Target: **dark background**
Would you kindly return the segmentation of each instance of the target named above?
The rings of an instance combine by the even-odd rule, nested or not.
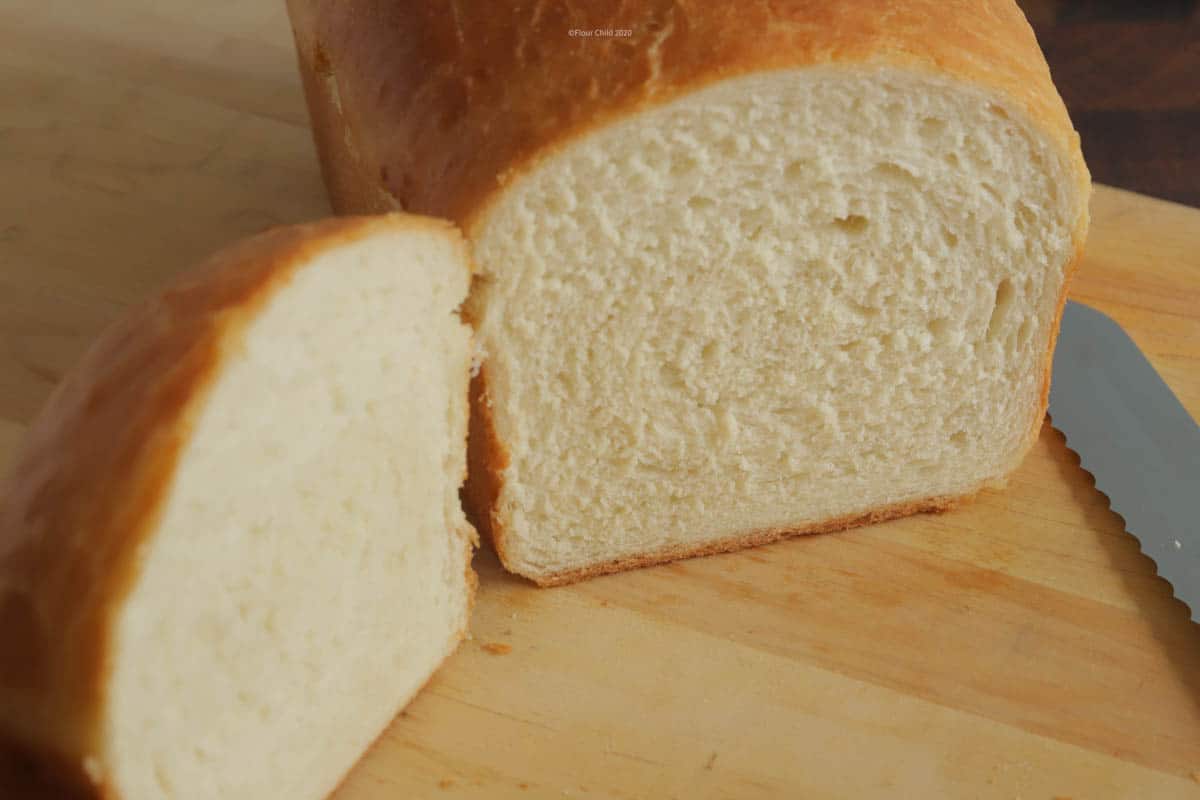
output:
[[[1033,26],[1082,141],[1085,158],[1096,181],[1200,207],[1200,2],[1196,0],[1123,0],[1114,3],[1079,0],[1018,0]]]

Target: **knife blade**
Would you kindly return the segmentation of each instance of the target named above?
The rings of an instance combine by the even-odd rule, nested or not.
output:
[[[1066,436],[1066,445],[1080,456],[1082,467],[1094,476],[1096,488],[1108,496],[1111,508],[1125,519],[1126,529],[1139,540],[1143,553],[1155,561],[1159,575],[1168,581],[1196,621],[1200,603],[1200,428],[1125,331],[1108,316],[1084,304],[1067,302],[1054,356],[1049,408],[1052,425]]]

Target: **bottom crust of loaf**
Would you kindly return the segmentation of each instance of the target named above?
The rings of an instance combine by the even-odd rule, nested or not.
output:
[[[620,558],[587,567],[541,576],[525,576],[541,587],[561,586],[596,576],[661,564],[682,559],[736,551],[803,535],[834,532],[920,513],[941,513],[973,501],[986,488],[1002,488],[1004,480],[993,480],[985,483],[962,495],[935,497],[884,506],[862,513],[847,515],[811,524],[756,530],[704,543],[697,546],[678,545],[647,553]],[[492,541],[502,562],[506,562],[502,537],[494,537]]]

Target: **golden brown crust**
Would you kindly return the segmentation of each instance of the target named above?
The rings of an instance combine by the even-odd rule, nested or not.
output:
[[[1064,279],[1057,298],[1055,312],[1043,361],[1042,382],[1039,394],[1039,401],[1034,420],[1033,430],[1026,447],[1027,451],[1036,439],[1047,411],[1052,378],[1053,357],[1060,331],[1063,312],[1067,301],[1071,284],[1078,271],[1083,256],[1086,232],[1077,240],[1074,254],[1070,262],[1064,269]]]
[[[753,0],[720,3],[695,0],[638,0],[614,5],[606,0],[453,0],[448,6],[418,0],[288,0],[315,136],[335,208],[341,212],[376,211],[396,203],[405,210],[452,218],[470,235],[472,221],[511,178],[566,142],[628,114],[663,103],[709,83],[754,72],[831,63],[872,63],[935,72],[995,91],[1016,105],[1084,170],[1076,136],[1030,27],[1013,0]],[[572,29],[629,28],[630,37],[577,37]]]
[[[617,119],[669,101],[708,84],[755,72],[833,63],[882,65],[936,73],[994,92],[1025,115],[1061,153],[1082,202],[1073,231],[1077,252],[1086,238],[1088,176],[1075,133],[1029,24],[1013,0],[751,0],[721,3],[692,0],[635,0],[614,6],[604,0],[452,0],[449,7],[412,0],[288,0],[320,158],[335,210],[345,213],[395,207],[453,218],[470,236],[504,188],[562,146]],[[463,497],[479,528],[489,534],[507,567],[503,520],[496,507],[507,457],[485,404],[473,398],[469,482]],[[1031,417],[1028,450],[1044,417],[1054,339],[1050,337],[1040,402]],[[571,29],[630,28],[631,37],[577,37]],[[746,546],[759,540],[753,535],[706,547],[703,552]],[[629,566],[700,554],[651,555]],[[486,376],[477,377],[472,398],[486,395]],[[625,567],[598,567],[589,574]]]
[[[99,731],[109,659],[107,651],[112,617],[136,575],[140,545],[153,526],[198,405],[212,383],[224,354],[231,350],[258,309],[315,251],[364,235],[381,226],[420,226],[447,234],[450,223],[392,215],[384,218],[337,219],[269,231],[225,250],[134,309],[107,331],[64,379],[33,423],[6,486],[0,519],[0,733],[70,784],[88,786],[96,797],[107,792],[84,767],[100,756]]]

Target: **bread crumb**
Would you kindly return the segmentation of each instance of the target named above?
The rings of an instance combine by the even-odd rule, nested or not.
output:
[[[438,784],[439,788],[443,790],[451,788],[455,785],[455,781],[449,778],[440,780]]]
[[[521,790],[526,790],[529,788],[529,784],[525,782],[522,782],[518,784],[518,788],[523,789]]]
[[[704,769],[711,771],[719,754],[714,750],[704,764]]]
[[[489,642],[481,645],[482,649],[492,655],[506,655],[510,653],[513,647],[505,643],[493,642]]]

